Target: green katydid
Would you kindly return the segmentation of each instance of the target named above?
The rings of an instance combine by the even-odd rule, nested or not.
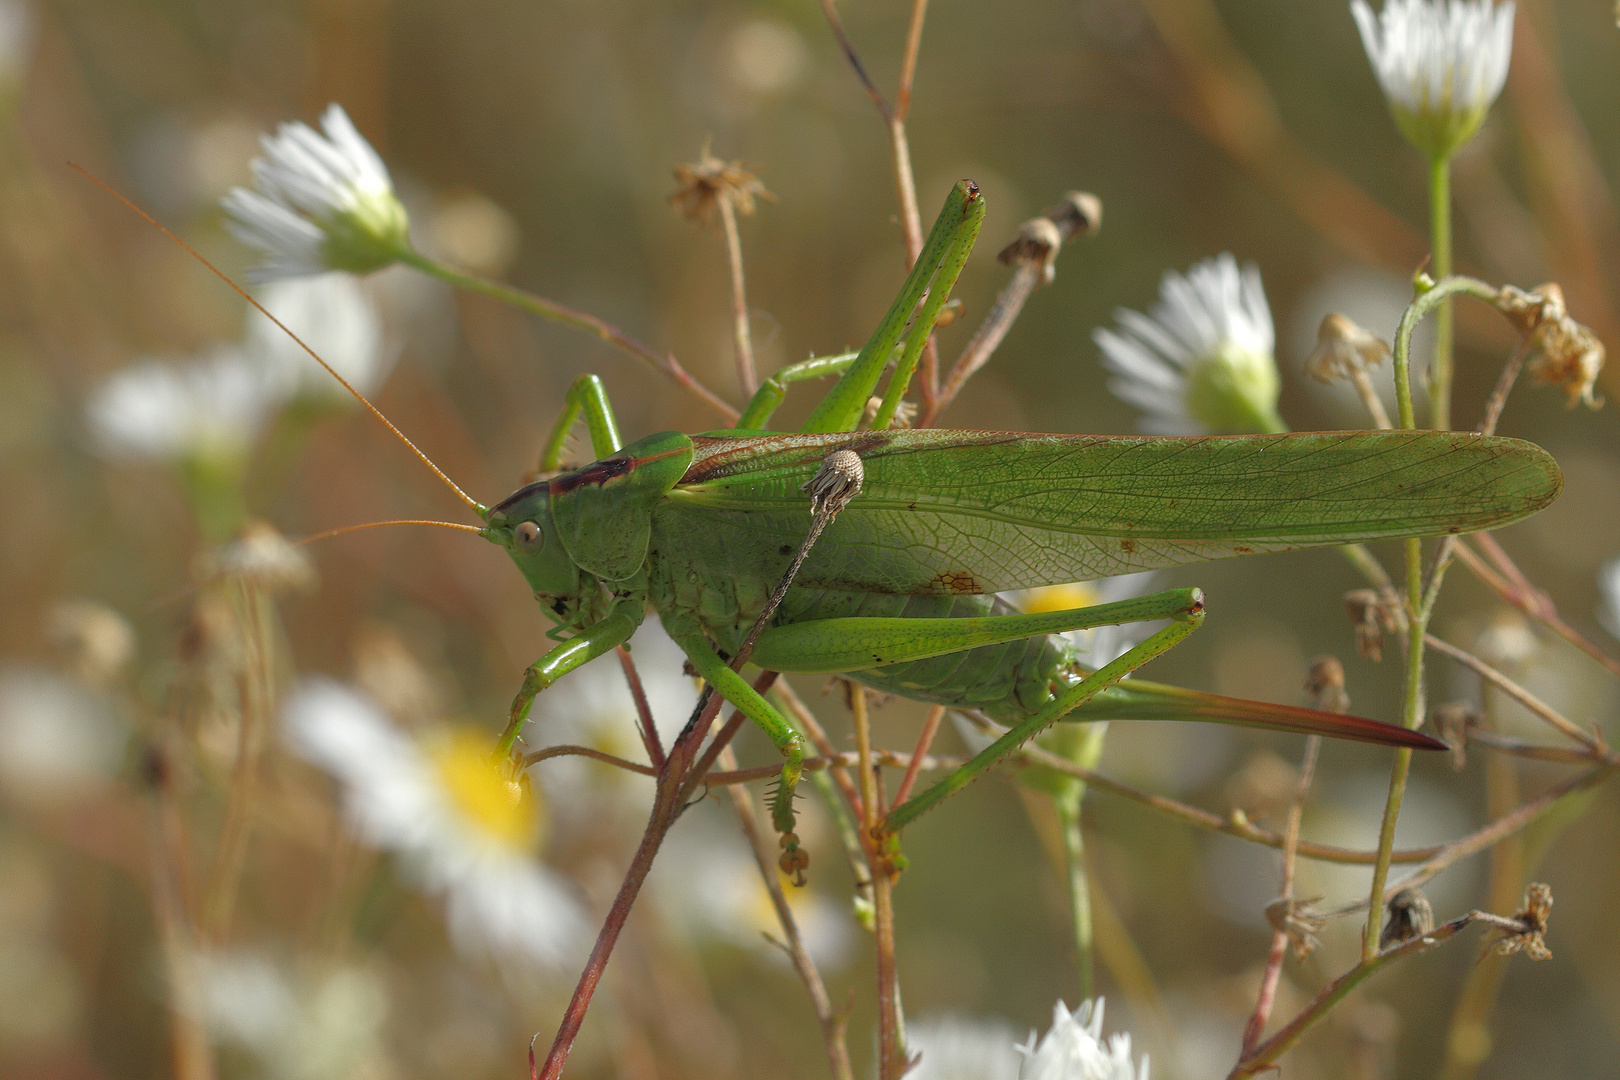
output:
[[[754,663],[782,672],[833,672],[904,697],[980,710],[1012,726],[1005,736],[932,788],[889,813],[886,826],[899,828],[1065,715],[1209,719],[1408,746],[1439,747],[1424,735],[1369,720],[1215,697],[1138,681],[1109,687],[1195,629],[1203,615],[1201,592],[1187,588],[1093,608],[1025,615],[989,594],[1229,555],[1486,529],[1532,514],[1557,496],[1562,481],[1550,455],[1522,441],[1454,433],[1380,432],[1213,438],[1097,437],[937,430],[884,430],[971,245],[984,209],[976,188],[966,181],[955,187],[900,296],[860,355],[809,361],[763,387],[737,429],[694,436],[668,431],[623,446],[601,384],[589,375],[576,382],[542,460],[542,470],[557,470],[567,433],[583,416],[598,461],[526,486],[487,512],[483,536],[505,547],[565,640],[528,670],[500,746],[512,745],[537,694],[566,673],[628,640],[650,609],[713,688],[763,729],[787,760],[772,808],[775,826],[791,838],[793,790],[803,753],[802,736],[726,662],[755,622],[808,525],[805,485],[832,451],[853,450],[865,466],[865,486],[810,551],[754,648]],[[1094,673],[1079,667],[1062,631],[1163,618],[1172,623]],[[839,370],[844,374],[798,435],[760,432],[789,381]],[[909,322],[912,327],[870,431],[854,431]]]
[[[904,287],[860,354],[812,359],[767,379],[735,429],[693,436],[665,431],[625,446],[600,381],[588,375],[575,382],[542,457],[542,471],[558,471],[569,431],[583,418],[597,461],[523,487],[493,507],[479,505],[416,451],[484,520],[480,534],[507,550],[555,627],[558,645],[528,668],[497,749],[509,753],[537,694],[570,671],[626,642],[652,610],[712,688],[759,726],[786,758],[772,808],[774,825],[792,846],[794,790],[803,757],[803,737],[727,663],[766,614],[751,658],[769,671],[837,673],[898,696],[975,709],[1011,726],[1003,737],[928,790],[890,811],[884,826],[896,831],[1049,725],[1066,717],[1212,720],[1411,747],[1443,748],[1424,734],[1376,721],[1211,695],[1123,678],[1197,628],[1204,615],[1200,590],[1182,588],[1109,605],[1025,614],[993,594],[1211,558],[1380,539],[1452,534],[1500,526],[1535,512],[1557,497],[1562,477],[1546,451],[1518,440],[1445,432],[1374,432],[1195,438],[1086,436],[945,430],[888,430],[919,356],[977,234],[984,207],[977,189],[967,180],[954,187]],[[864,486],[809,551],[772,611],[766,605],[810,528],[805,486],[832,452],[852,450],[864,465]],[[1166,618],[1170,624],[1095,672],[1080,667],[1064,631]],[[797,435],[763,431],[790,382],[837,373],[843,375]],[[889,363],[893,372],[869,431],[855,431]],[[414,444],[371,408],[414,451]]]

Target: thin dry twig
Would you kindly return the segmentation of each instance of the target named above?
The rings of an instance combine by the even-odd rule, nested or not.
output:
[[[770,844],[760,827],[756,805],[746,789],[740,785],[730,785],[729,796],[743,832],[748,841],[764,884],[768,891],[783,934],[785,950],[810,997],[821,1028],[831,1070],[835,1080],[853,1080],[852,1067],[845,1036],[846,1017],[834,1009],[822,978],[800,935],[796,919],[786,898]],[[720,753],[718,761],[723,770],[735,771],[738,765],[734,753],[728,745]]]
[[[1312,781],[1321,745],[1321,737],[1313,735],[1307,738],[1297,785],[1289,807],[1282,851],[1283,859],[1279,897],[1291,909],[1293,905],[1293,887],[1300,826],[1304,802]],[[1283,964],[1291,938],[1286,927],[1275,929],[1255,1008],[1243,1034],[1242,1047],[1244,1056],[1251,1054],[1258,1043],[1271,1014]],[[1304,954],[1309,938],[1301,938],[1300,955]]]
[[[1494,570],[1463,541],[1456,546],[1455,557],[1481,581],[1511,605],[1549,629],[1602,665],[1614,675],[1620,678],[1620,662],[1564,621],[1546,593],[1529,584],[1489,533],[1476,533],[1471,538],[1499,568],[1504,564],[1512,570],[1512,577]]]
[[[1228,1075],[1227,1080],[1241,1080],[1275,1068],[1276,1059],[1295,1045],[1302,1036],[1358,985],[1390,963],[1408,956],[1429,951],[1477,922],[1499,930],[1505,935],[1493,948],[1501,949],[1503,942],[1512,942],[1535,958],[1547,953],[1541,940],[1546,928],[1546,910],[1551,904],[1549,892],[1546,904],[1538,907],[1534,901],[1528,901],[1525,910],[1510,918],[1476,910],[1368,957],[1326,986],[1304,1010],[1268,1040],[1241,1058]]]
[[[1566,736],[1588,747],[1596,755],[1603,756],[1608,754],[1608,748],[1598,734],[1585,731],[1495,668],[1464,650],[1430,634],[1425,634],[1425,643],[1429,648],[1462,664],[1511,697]]]

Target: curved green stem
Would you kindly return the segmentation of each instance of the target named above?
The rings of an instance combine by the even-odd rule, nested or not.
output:
[[[1397,330],[1393,353],[1396,386],[1401,428],[1411,430],[1416,428],[1410,381],[1410,344],[1413,330],[1425,315],[1438,308],[1445,310],[1447,297],[1461,293],[1493,301],[1499,291],[1483,281],[1465,277],[1445,277],[1414,299],[1403,314]],[[1406,540],[1406,601],[1408,625],[1406,674],[1402,725],[1414,731],[1423,721],[1425,713],[1424,663],[1424,634],[1433,603],[1424,603],[1421,539]],[[1363,962],[1370,961],[1377,953],[1383,907],[1382,902],[1396,827],[1410,766],[1411,750],[1402,748],[1396,751],[1375,861],[1362,952]],[[1438,390],[1431,390],[1431,396],[1438,399]]]
[[[658,369],[714,409],[729,423],[736,422],[738,411],[688,373],[672,355],[659,353],[602,319],[505,284],[462,272],[412,249],[400,253],[399,261],[455,287],[506,303],[543,318],[588,332]]]

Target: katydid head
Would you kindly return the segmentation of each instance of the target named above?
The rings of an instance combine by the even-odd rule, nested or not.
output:
[[[543,607],[560,622],[570,621],[581,592],[581,571],[563,544],[551,506],[550,482],[542,481],[521,488],[489,511],[486,525],[480,535],[504,548],[517,566]]]

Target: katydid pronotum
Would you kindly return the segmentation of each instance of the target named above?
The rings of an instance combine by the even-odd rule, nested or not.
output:
[[[1191,633],[1203,620],[1202,592],[1183,588],[1096,607],[1026,615],[994,594],[1212,558],[1385,539],[1453,534],[1496,527],[1532,514],[1557,497],[1562,477],[1547,452],[1519,440],[1450,432],[1353,432],[1237,437],[1118,437],[889,428],[925,342],[977,235],[985,204],[975,185],[963,180],[952,191],[899,296],[861,353],[794,364],[765,383],[734,429],[695,435],[664,431],[625,445],[600,382],[588,375],[575,382],[540,462],[548,478],[524,486],[491,508],[475,503],[439,473],[482,517],[481,535],[506,549],[555,627],[557,646],[529,667],[496,749],[509,754],[537,695],[567,673],[625,643],[652,611],[710,686],[763,730],[786,759],[772,805],[773,821],[790,851],[795,847],[793,797],[803,758],[803,737],[737,672],[739,647],[756,631],[751,660],[769,671],[835,673],[903,697],[980,711],[1010,726],[1004,736],[928,790],[889,811],[883,826],[895,832],[1059,719],[1125,718],[1213,720],[1409,747],[1443,748],[1424,734],[1371,720],[1245,701],[1123,678]],[[806,553],[802,547],[812,522],[805,485],[837,451],[853,451],[864,468],[864,484]],[[1082,667],[1063,632],[1156,619],[1170,623],[1095,672]],[[842,373],[797,435],[764,431],[789,382]],[[583,418],[597,461],[558,473],[568,434]],[[869,431],[856,431],[886,368],[895,365]]]

